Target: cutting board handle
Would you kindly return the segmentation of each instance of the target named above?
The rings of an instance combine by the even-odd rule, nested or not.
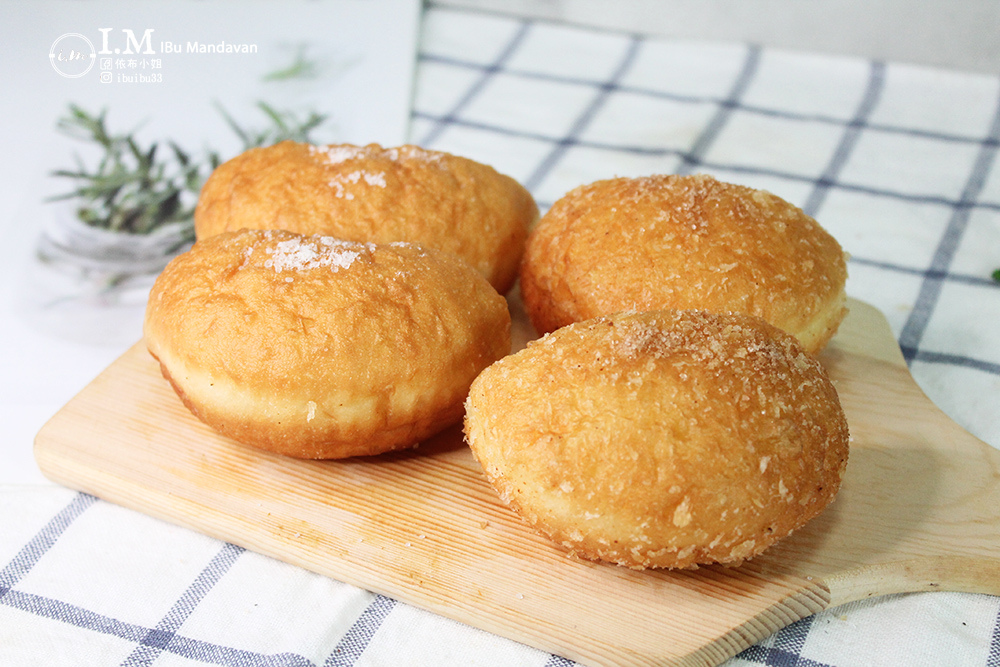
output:
[[[851,454],[841,493],[804,536],[794,535],[764,558],[776,558],[798,575],[820,577],[830,591],[832,606],[864,598],[904,592],[947,590],[1000,595],[1000,452],[969,433],[938,408],[919,387],[909,371],[884,314],[866,303],[850,300],[851,326],[839,333],[834,344],[820,356],[834,379],[852,431]]]

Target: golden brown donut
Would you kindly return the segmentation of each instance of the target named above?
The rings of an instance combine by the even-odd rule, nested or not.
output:
[[[144,323],[145,342],[164,374],[193,413],[218,432],[254,447],[299,458],[337,458],[374,454],[407,447],[461,419],[464,399],[472,380],[484,368],[510,351],[510,318],[505,301],[478,272],[457,256],[404,243],[365,244],[281,231],[242,230],[209,237],[169,263],[152,287]]]
[[[525,308],[541,334],[573,322],[619,311],[675,308],[744,313],[757,316],[796,336],[811,353],[824,347],[845,315],[846,260],[837,241],[797,207],[765,191],[724,183],[706,175],[684,176],[662,175],[639,178],[615,178],[579,187],[560,198],[543,217],[529,236],[521,270],[521,287]]]
[[[461,157],[408,145],[386,149],[374,143],[363,147],[346,144],[321,146],[286,141],[273,146],[251,149],[217,167],[204,185],[194,214],[197,239],[244,228],[288,230],[308,235],[321,234],[349,240],[381,243],[404,241],[461,255],[485,276],[503,294],[514,284],[529,227],[537,221],[538,209],[530,193],[517,182],[486,165]]]
[[[791,336],[755,317],[678,310],[615,314],[569,325],[530,343],[528,347],[491,365],[473,383],[466,405],[465,434],[470,447],[502,499],[531,526],[580,557],[611,562],[634,568],[684,568],[711,563],[737,564],[756,555],[812,518],[835,498],[848,457],[848,428],[835,390],[822,365]]]

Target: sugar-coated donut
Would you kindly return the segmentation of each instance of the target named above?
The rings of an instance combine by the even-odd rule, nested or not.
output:
[[[203,421],[222,434],[261,449],[300,458],[343,458],[409,447],[445,427],[461,421],[464,398],[473,379],[484,368],[510,351],[510,317],[506,302],[479,273],[458,256],[405,243],[381,244],[349,242],[276,230],[246,230],[210,236],[170,262],[152,287],[143,326],[146,345],[185,404]]]
[[[528,347],[489,366],[473,383],[466,405],[465,432],[469,445],[501,499],[533,527],[578,556],[637,568],[686,568],[709,563],[736,564],[753,557],[815,516],[835,498],[848,457],[848,427],[836,392],[822,365],[791,336],[759,319],[743,315],[674,310],[616,314],[569,325],[530,343]]]
[[[321,234],[348,240],[380,243],[402,241],[460,254],[504,294],[514,284],[529,227],[538,219],[538,207],[529,192],[515,180],[471,159],[409,145],[386,149],[374,143],[363,147],[347,144],[320,146],[287,141],[272,146],[251,149],[217,167],[204,185],[194,214],[197,239],[244,228],[288,230],[308,235]]]
[[[796,336],[811,353],[821,349],[836,331],[845,314],[846,260],[840,245],[814,219],[781,198],[761,190],[721,182],[709,176],[656,176],[603,180],[574,189],[555,202],[529,236],[521,270],[521,291],[528,315],[541,334],[576,321],[624,310],[675,308],[744,313],[759,317]]]

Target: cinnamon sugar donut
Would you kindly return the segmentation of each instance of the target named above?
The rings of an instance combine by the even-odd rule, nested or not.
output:
[[[622,313],[571,324],[530,343],[528,347],[489,366],[473,383],[466,405],[465,432],[469,445],[501,499],[533,527],[578,556],[638,568],[686,568],[709,563],[737,564],[754,556],[809,521],[836,497],[848,457],[848,427],[836,392],[822,365],[791,336],[753,316],[675,310]]]
[[[498,291],[505,294],[514,283],[529,227],[537,221],[538,209],[530,193],[516,181],[486,165],[462,157],[407,145],[389,149],[373,144],[361,147],[347,144],[320,146],[286,141],[269,147],[253,148],[217,167],[204,185],[195,212],[195,229],[198,240],[222,232],[243,229],[283,229],[304,234],[324,234],[347,240],[382,243],[404,241],[459,254],[483,274]]]
[[[534,326],[543,333],[574,322],[619,311],[674,308],[743,313],[760,317],[795,336],[813,353],[822,348],[835,333],[846,312],[846,264],[844,252],[834,238],[802,210],[772,194],[698,175],[694,176],[657,176],[603,180],[570,191],[553,205],[529,236],[520,275],[523,300]]]
[[[178,394],[195,415],[223,435],[261,449],[300,458],[341,458],[405,448],[462,419],[464,398],[472,381],[483,368],[510,352],[510,318],[506,302],[480,274],[457,256],[404,243],[384,244],[360,243],[274,230],[245,230],[208,237],[169,263],[151,289],[144,325],[145,343]]]

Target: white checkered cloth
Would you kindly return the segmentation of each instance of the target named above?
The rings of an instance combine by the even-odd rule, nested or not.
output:
[[[610,176],[699,171],[773,191],[815,215],[852,254],[848,293],[878,306],[888,317],[917,381],[935,402],[968,431],[1000,447],[1000,286],[989,275],[1000,266],[1000,82],[998,78],[866,60],[779,51],[739,44],[689,43],[433,8],[425,14],[410,141],[487,162],[527,184],[544,208],[575,185]],[[0,665],[313,665],[554,666],[574,663],[69,490],[25,487],[0,488]],[[984,595],[926,593],[900,595],[846,605],[797,622],[731,660],[730,665],[1000,665],[1000,598]]]

